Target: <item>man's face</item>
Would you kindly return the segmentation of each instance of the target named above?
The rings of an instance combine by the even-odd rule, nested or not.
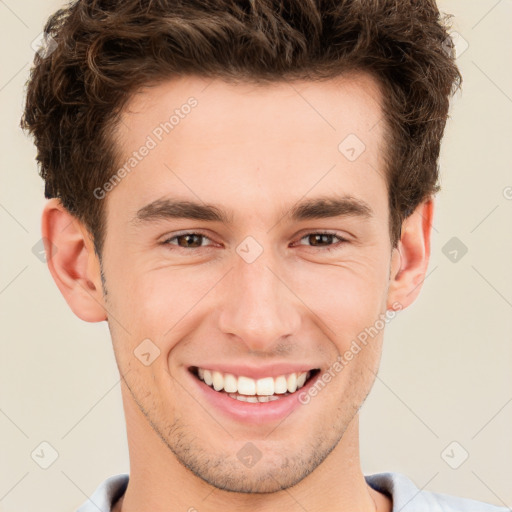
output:
[[[360,333],[373,326],[392,302],[388,289],[393,253],[389,236],[388,196],[384,170],[383,122],[378,89],[370,77],[363,75],[321,83],[299,82],[260,86],[227,84],[219,80],[209,82],[193,77],[163,83],[134,96],[117,132],[121,167],[137,152],[128,175],[108,194],[106,240],[102,257],[109,319],[116,359],[134,405],[181,463],[215,487],[244,492],[268,492],[293,485],[312,472],[336,446],[373,385],[381,351],[382,334],[380,330],[322,390],[304,405],[297,400],[298,392],[266,403],[243,402],[206,386],[190,369],[230,370],[237,376],[276,377],[289,375],[287,368],[321,370],[316,379],[347,351]],[[216,205],[228,221],[176,217],[164,200]],[[320,198],[349,199],[353,202],[333,216],[292,214],[299,203]],[[245,451],[260,460],[253,466],[244,459]],[[178,110],[172,130],[162,126]],[[191,96],[198,102],[192,108],[184,107]],[[302,390],[310,389],[315,382],[309,379]]]

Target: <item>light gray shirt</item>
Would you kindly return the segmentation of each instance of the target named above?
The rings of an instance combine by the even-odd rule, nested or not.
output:
[[[402,474],[389,472],[365,476],[366,481],[372,488],[389,496],[393,502],[392,512],[511,512],[511,509],[488,504],[478,501],[418,489],[412,481]],[[127,487],[129,478],[129,474],[120,474],[111,477],[101,483],[90,498],[76,512],[111,512],[113,505],[124,493]]]

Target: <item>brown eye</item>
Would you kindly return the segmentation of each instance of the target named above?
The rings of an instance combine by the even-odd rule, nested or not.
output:
[[[308,235],[308,238],[310,242],[314,246],[318,246],[319,244],[321,245],[325,243],[330,244],[332,244],[332,240],[334,237],[334,235],[328,234],[311,234],[313,235]]]
[[[176,246],[182,249],[194,249],[208,246],[203,245],[202,241],[209,238],[204,234],[192,232],[188,232],[179,234],[167,239],[162,243],[165,245],[169,245]]]
[[[310,244],[305,244],[301,243],[298,245],[308,245],[315,248],[319,249],[332,250],[337,248],[344,243],[349,241],[333,233],[313,232],[314,233],[309,233],[300,239],[301,241],[307,239]]]
[[[202,235],[194,234],[187,234],[185,235],[181,235],[177,237],[178,245],[181,247],[189,248],[190,247],[199,247],[202,245],[201,242],[203,237]],[[179,242],[182,242],[186,245],[183,245]]]

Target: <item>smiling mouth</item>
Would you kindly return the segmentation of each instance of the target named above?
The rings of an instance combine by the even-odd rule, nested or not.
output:
[[[215,391],[220,393],[224,393],[231,398],[245,402],[267,402],[276,400],[295,393],[303,387],[310,380],[318,375],[320,368],[312,369],[306,372],[285,374],[275,377],[266,377],[258,379],[210,370],[193,366],[188,369],[197,379],[203,382]]]

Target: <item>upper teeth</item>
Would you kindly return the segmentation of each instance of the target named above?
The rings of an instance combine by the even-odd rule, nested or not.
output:
[[[282,375],[275,378],[271,377],[267,377],[256,380],[245,376],[236,376],[232,374],[198,368],[198,374],[200,379],[217,391],[223,390],[228,393],[236,393],[244,395],[264,395],[283,394],[287,392],[293,393],[304,385],[310,373],[311,372],[296,373],[292,373],[288,375]]]

